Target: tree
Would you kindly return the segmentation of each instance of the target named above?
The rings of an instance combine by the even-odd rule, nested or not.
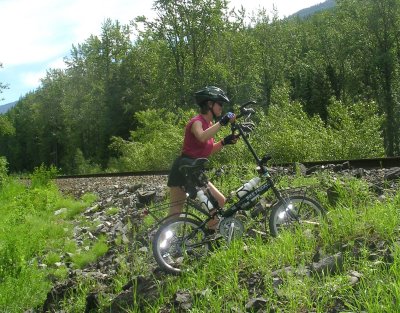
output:
[[[8,85],[4,84],[5,83],[0,82],[0,94],[2,94],[3,90],[8,88]],[[3,66],[3,65],[0,61],[0,70]],[[2,98],[0,98],[0,101],[5,100]]]
[[[154,2],[154,8],[157,13],[157,17],[153,23],[143,18],[137,19],[137,22],[143,22],[145,26],[146,30],[145,34],[165,43],[167,48],[163,55],[164,78],[173,83],[169,90],[174,93],[175,105],[187,104],[194,88],[204,85],[204,81],[209,83],[207,74],[201,69],[209,65],[205,58],[210,54],[212,49],[217,49],[223,42],[223,40],[218,40],[224,29],[225,22],[222,17],[227,7],[226,1],[220,0],[192,0],[188,1],[180,0],[158,0]]]
[[[400,135],[398,126],[400,109],[399,96],[400,92],[399,77],[400,35],[398,31],[400,23],[400,0],[384,0],[380,1],[370,0],[366,1],[356,0],[350,1],[338,0],[338,7],[342,24],[346,23],[348,33],[351,39],[348,43],[348,47],[356,48],[352,58],[352,69],[355,74],[353,80],[358,88],[352,88],[359,98],[361,96],[375,99],[385,117],[383,128],[386,154],[392,156],[400,152],[399,141]]]

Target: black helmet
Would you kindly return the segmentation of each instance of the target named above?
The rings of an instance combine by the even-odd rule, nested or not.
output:
[[[217,87],[213,86],[208,86],[200,90],[195,93],[196,104],[200,105],[206,101],[210,100],[211,101],[220,102],[224,103],[225,102],[229,102],[229,98],[228,98],[223,90]]]

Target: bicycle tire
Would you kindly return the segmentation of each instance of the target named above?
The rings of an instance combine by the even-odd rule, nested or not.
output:
[[[269,227],[271,235],[275,237],[284,229],[294,230],[300,228],[311,229],[320,224],[325,213],[324,209],[320,203],[314,199],[303,195],[288,195],[274,205],[269,216]]]
[[[205,229],[201,227],[200,228],[201,222],[187,217],[177,217],[167,221],[160,225],[160,227],[153,238],[152,247],[153,255],[160,268],[165,271],[172,274],[179,274],[183,271],[187,270],[193,263],[193,261],[207,254],[210,248],[209,242],[205,241],[206,233]]]

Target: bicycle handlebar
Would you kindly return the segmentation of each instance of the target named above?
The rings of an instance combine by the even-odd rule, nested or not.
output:
[[[241,105],[239,109],[240,113],[236,118],[240,118],[241,117],[246,116],[252,113],[255,113],[255,110],[251,108],[245,108],[249,105],[252,104],[256,104],[256,102],[252,100],[249,101]]]

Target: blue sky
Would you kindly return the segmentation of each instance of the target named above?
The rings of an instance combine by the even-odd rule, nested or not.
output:
[[[149,0],[0,0],[0,62],[3,66],[0,70],[0,82],[9,86],[0,96],[0,105],[15,101],[28,92],[36,90],[40,85],[40,78],[45,77],[46,70],[52,68],[65,68],[63,58],[69,55],[71,47],[85,41],[91,34],[98,35],[105,19],[110,18],[126,25],[137,16],[142,15],[151,18],[154,14],[152,10],[153,1]],[[244,1],[236,0],[230,0],[230,7],[238,8],[242,5],[249,12],[256,10],[263,7],[269,12],[276,8],[280,17],[287,16],[302,9],[325,1],[323,0],[248,0]]]

